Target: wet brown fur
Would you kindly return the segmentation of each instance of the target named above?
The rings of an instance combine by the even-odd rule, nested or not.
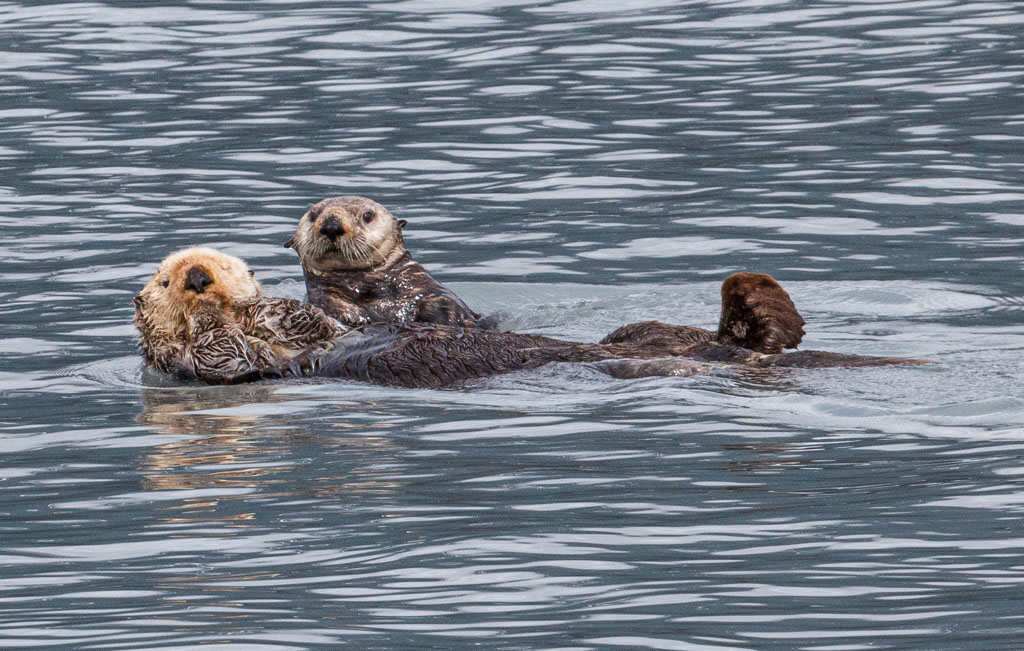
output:
[[[235,383],[246,380],[268,377],[266,371],[280,364],[281,359],[272,347],[263,340],[247,335],[237,321],[233,320],[231,313],[211,304],[203,305],[189,316],[189,323],[184,350],[184,364],[196,377],[212,383]]]
[[[770,275],[753,273],[737,273],[726,278],[721,289],[722,308],[718,330],[715,339],[719,344],[741,346],[760,353],[776,354],[787,348],[795,349],[803,338],[805,321],[798,313],[788,293]]]

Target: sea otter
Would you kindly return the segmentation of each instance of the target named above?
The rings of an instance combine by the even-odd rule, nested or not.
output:
[[[384,207],[369,199],[353,195],[325,199],[313,205],[301,218],[294,234],[285,245],[298,253],[304,274],[309,301],[346,325],[355,326],[373,323],[430,323],[447,325],[494,327],[494,316],[484,320],[452,292],[435,280],[422,265],[415,261],[404,245],[402,230],[407,221],[397,219]]]
[[[170,255],[136,299],[136,317],[144,358],[148,366],[213,383],[236,383],[265,378],[302,375],[347,378],[383,385],[427,388],[447,386],[471,379],[560,362],[603,362],[608,373],[621,377],[688,374],[704,368],[696,362],[728,362],[759,366],[864,366],[924,363],[918,360],[807,352],[782,354],[771,350],[800,342],[803,322],[795,310],[780,316],[764,307],[776,301],[792,305],[784,291],[770,277],[754,274],[727,279],[723,289],[730,289],[718,333],[651,322],[626,326],[600,344],[577,343],[542,336],[484,330],[472,327],[425,324],[383,324],[354,329],[344,327],[313,306],[293,300],[263,297],[258,285],[242,261],[209,249],[191,249]]]
[[[301,353],[309,354],[347,331],[317,308],[293,299],[264,297],[252,271],[240,259],[209,248],[193,247],[170,254],[135,298],[135,322],[140,334],[139,342],[145,364],[161,372],[201,378],[215,383],[232,383],[286,374],[280,367]]]

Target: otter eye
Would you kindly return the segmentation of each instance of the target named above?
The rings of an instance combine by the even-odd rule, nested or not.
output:
[[[366,223],[370,222],[375,218],[375,214],[371,209],[362,214],[362,220]]]
[[[169,279],[165,278],[161,280],[161,283],[162,287],[166,288],[168,287],[170,282]]]

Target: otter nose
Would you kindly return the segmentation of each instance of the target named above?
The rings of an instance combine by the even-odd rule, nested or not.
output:
[[[209,275],[205,271],[199,267],[191,267],[187,273],[184,286],[185,290],[191,290],[199,294],[203,293],[208,286],[213,282]]]
[[[320,228],[320,233],[333,241],[344,234],[345,230],[341,222],[337,217],[332,215],[324,220]]]

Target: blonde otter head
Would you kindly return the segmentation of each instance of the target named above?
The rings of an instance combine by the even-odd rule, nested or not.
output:
[[[262,290],[243,260],[209,248],[193,247],[173,252],[161,263],[158,270],[135,298],[136,313],[135,320],[144,338],[150,336],[181,337],[185,331],[190,317],[205,308],[223,312],[227,308],[259,298]]]
[[[404,248],[401,231],[406,222],[395,218],[387,209],[372,200],[355,196],[343,196],[325,199],[313,205],[302,217],[293,236],[284,246],[297,250],[303,270],[313,273],[322,273],[331,271],[368,269],[383,264],[396,249]]]

